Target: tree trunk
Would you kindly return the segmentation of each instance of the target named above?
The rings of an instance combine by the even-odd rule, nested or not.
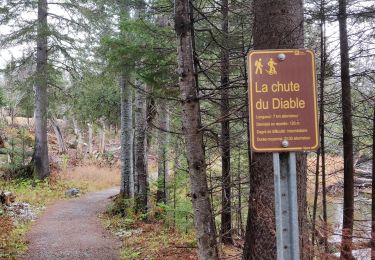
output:
[[[242,190],[241,185],[242,187],[241,180],[241,151],[239,151],[238,161],[237,178],[238,199],[237,216],[238,216],[237,231],[240,237],[243,237],[244,235],[243,223],[242,210]]]
[[[229,34],[228,28],[229,24],[228,17],[228,0],[221,0],[222,25],[221,26],[223,37],[223,46],[221,49],[221,116],[223,119],[221,123],[221,146],[222,168],[222,201],[221,224],[221,238],[223,243],[228,244],[233,243],[232,235],[231,198],[231,186],[230,151],[230,123],[228,115],[230,111],[229,96],[229,50],[226,45],[227,45],[229,41],[228,32]]]
[[[168,161],[167,157],[168,145],[168,138],[169,134],[165,131],[169,131],[169,114],[167,106],[167,101],[163,99],[160,99],[158,115],[159,121],[159,129],[160,127],[158,138],[158,179],[157,202],[160,203],[160,202],[167,203],[167,191],[166,186],[168,175]]]
[[[77,138],[78,135],[78,133],[79,129],[78,131],[79,126],[78,128],[78,123],[76,119],[74,118],[72,119],[73,125],[73,129],[74,133],[76,136]]]
[[[91,154],[93,153],[93,131],[92,124],[90,123],[87,124],[88,128],[88,153]]]
[[[200,107],[197,88],[198,90],[194,65],[192,33],[192,24],[190,18],[191,11],[189,7],[189,0],[175,0],[175,29],[177,37],[178,69],[179,79],[180,97],[182,105],[182,117],[183,131],[185,138],[189,172],[191,185],[191,195],[194,212],[194,222],[198,245],[198,257],[205,260],[218,259],[218,251],[217,247],[215,229],[209,195],[207,182],[203,134],[201,130]]]
[[[103,154],[104,152],[105,154],[105,149],[106,133],[106,125],[103,119],[102,121],[101,119],[100,139],[100,143],[99,152]]]
[[[82,132],[80,128],[79,127],[78,138],[78,142],[77,147],[78,155],[81,156],[82,156],[83,148],[83,141]]]
[[[51,121],[55,134],[57,139],[59,152],[61,154],[66,153],[65,141],[64,140],[61,129],[58,124],[57,120],[54,118],[52,118]]]
[[[176,229],[176,224],[177,218],[176,219],[177,200],[177,190],[178,174],[178,170],[180,167],[180,156],[179,141],[177,140],[176,139],[174,143],[174,147],[173,170],[173,228]]]
[[[329,254],[328,241],[328,225],[327,207],[326,190],[326,181],[325,158],[325,97],[324,90],[325,86],[326,68],[326,58],[327,60],[326,49],[325,14],[325,0],[321,0],[321,4],[320,8],[321,14],[321,37],[320,35],[321,41],[320,47],[321,51],[320,63],[321,61],[320,92],[320,126],[319,124],[320,132],[320,142],[321,164],[322,188],[322,204],[324,232],[323,236],[324,244],[324,252]]]
[[[319,179],[320,159],[320,150],[318,150],[317,153],[316,161],[315,180],[314,198],[313,207],[312,225],[311,234],[312,232],[311,240],[312,244],[310,257],[311,255],[311,257],[315,256],[315,252],[314,248],[315,244],[316,224],[316,216],[317,210],[318,204],[317,206],[318,201],[319,187]]]
[[[147,106],[146,97],[147,87],[144,83],[138,82],[137,86],[135,100],[135,170],[137,178],[136,197],[136,207],[140,212],[145,213],[147,212],[148,180],[147,147]]]
[[[312,231],[312,247],[314,250],[315,242],[315,238],[316,230],[315,226],[317,206],[317,201],[319,189],[319,177],[318,179],[319,171],[319,158],[321,155],[321,164],[322,186],[321,191],[322,189],[323,223],[324,227],[323,228],[324,232],[323,236],[324,250],[325,253],[328,253],[328,245],[327,222],[326,195],[326,187],[325,164],[325,137],[324,133],[325,123],[324,125],[325,118],[324,114],[325,100],[324,90],[325,82],[326,53],[325,34],[325,0],[321,0],[320,5],[320,13],[321,17],[320,30],[320,111],[319,118],[320,140],[320,147],[318,151],[317,158],[316,178],[314,204],[313,210]]]
[[[48,79],[47,56],[48,27],[47,20],[47,15],[48,9],[47,0],[38,0],[38,16],[37,39],[37,58],[36,56],[37,64],[36,72],[35,93],[35,144],[33,157],[34,169],[37,177],[41,179],[48,177],[50,173],[49,170],[48,145],[47,132],[47,110],[48,104],[47,93]]]
[[[375,259],[375,105],[374,103],[373,120],[373,134],[372,138],[373,140],[373,145],[372,150],[373,148],[372,155],[372,202],[371,221],[372,219],[371,226],[371,259]]]
[[[15,111],[15,109],[12,105],[10,108],[11,123],[11,124],[9,125],[14,126]]]
[[[353,148],[352,119],[352,111],[351,92],[349,68],[349,52],[347,30],[346,22],[347,18],[346,7],[346,0],[339,0],[339,14],[338,18],[339,22],[340,44],[341,72],[342,102],[342,113],[343,135],[344,170],[344,191],[343,214],[343,226],[342,235],[341,258],[348,259],[353,258],[352,253],[353,216],[354,196],[354,192]]]
[[[133,136],[132,101],[132,90],[130,85],[127,85],[126,79],[123,74],[120,79],[121,95],[121,163],[121,182],[120,193],[123,197],[128,198],[134,198],[134,188],[133,165]]]
[[[253,158],[250,179],[250,193],[248,217],[243,259],[276,259],[275,215],[274,210],[274,188],[272,154],[268,153],[254,153]],[[254,29],[254,49],[260,49],[302,48],[304,43],[303,16],[303,4],[302,0],[254,0],[254,7],[255,22]],[[299,218],[301,259],[306,259],[305,249],[308,245],[307,219],[306,187],[307,176],[306,167],[306,154],[302,153],[297,153],[297,174]]]
[[[77,155],[76,154],[77,158],[79,154],[80,157],[82,153],[82,137],[81,130],[77,121],[74,117],[72,120],[73,121],[73,125],[74,133],[76,137],[76,143]]]

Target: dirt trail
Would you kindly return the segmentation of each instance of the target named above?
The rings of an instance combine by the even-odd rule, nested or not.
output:
[[[43,215],[36,221],[27,237],[29,244],[29,249],[27,253],[19,259],[45,260],[49,259],[53,260],[66,259],[120,259],[119,252],[120,242],[101,226],[100,220],[98,218],[98,214],[104,210],[109,201],[108,197],[118,193],[118,189],[112,189],[104,191],[86,194],[80,198],[66,201],[61,201],[47,208]]]

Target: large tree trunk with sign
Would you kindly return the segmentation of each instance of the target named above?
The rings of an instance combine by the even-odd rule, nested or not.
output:
[[[274,210],[274,189],[272,153],[254,153],[252,160],[252,164],[250,180],[250,191],[249,208],[244,251],[243,259],[276,259],[275,215]],[[303,48],[304,39],[303,32],[303,4],[302,0],[254,0],[254,6],[255,22],[254,31],[254,49],[284,49]],[[300,235],[301,259],[305,259],[307,257],[304,252],[308,242],[307,232],[306,199],[306,154],[302,153],[297,153],[297,175],[298,197],[298,207]]]
[[[341,67],[341,76],[342,98],[342,115],[343,129],[344,175],[344,193],[343,216],[342,244],[341,247],[341,258],[346,259],[352,259],[352,247],[354,200],[354,187],[353,150],[352,115],[351,88],[350,83],[349,60],[349,51],[347,30],[346,21],[346,0],[339,0],[339,18],[340,45]]]
[[[192,27],[193,25],[190,18],[190,11],[189,0],[175,0],[175,29],[177,37],[178,65],[180,96],[182,107],[182,117],[183,131],[185,138],[189,172],[191,184],[191,195],[194,212],[194,222],[198,245],[198,258],[207,260],[214,259],[218,259],[218,251],[216,243],[216,235],[209,196],[206,173],[205,155],[204,151],[203,134],[201,129],[200,108],[194,62],[193,52]]]
[[[372,203],[371,218],[372,222],[371,229],[371,259],[375,259],[375,106],[374,104],[373,121],[373,131],[372,142],[373,140],[372,154],[373,158],[372,159]]]

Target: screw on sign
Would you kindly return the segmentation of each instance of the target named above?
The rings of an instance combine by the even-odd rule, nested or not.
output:
[[[311,50],[257,50],[249,53],[248,57],[249,77],[249,96],[250,126],[252,150],[256,152],[271,152],[294,151],[317,150],[319,144],[316,90],[316,80],[314,54]],[[284,141],[287,141],[286,146]]]

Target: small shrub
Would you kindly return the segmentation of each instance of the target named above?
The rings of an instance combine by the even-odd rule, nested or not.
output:
[[[133,209],[133,201],[130,199],[125,199],[118,197],[108,206],[106,213],[113,216],[118,215],[122,217],[127,217],[133,219],[135,219],[135,215],[136,216]]]
[[[32,177],[32,170],[29,165],[30,160],[32,153],[31,148],[33,141],[32,137],[29,131],[25,128],[21,128],[16,131],[11,131],[10,136],[8,143],[5,148],[0,149],[1,153],[8,155],[8,162],[2,165],[2,169],[5,173],[5,177],[8,179],[16,178],[25,177],[25,178]]]
[[[0,258],[9,256],[5,252],[8,252],[9,252],[11,245],[9,245],[9,239],[11,235],[11,233],[14,227],[12,219],[8,216],[4,214],[3,214],[1,215],[0,215]],[[4,252],[5,253],[1,253],[2,252]]]
[[[60,166],[62,170],[62,171],[66,171],[68,167],[69,163],[69,155],[67,154],[63,154],[61,158]]]

